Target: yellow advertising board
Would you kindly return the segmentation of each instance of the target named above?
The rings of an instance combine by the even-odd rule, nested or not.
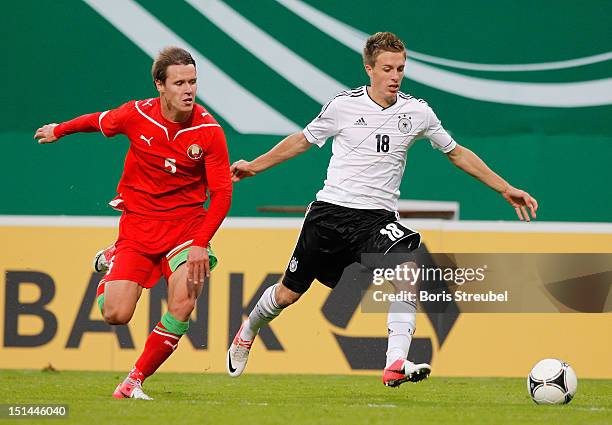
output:
[[[50,364],[59,369],[128,370],[139,354],[149,332],[165,310],[165,286],[163,282],[143,294],[130,325],[112,328],[103,322],[94,301],[96,284],[101,276],[90,269],[93,253],[112,242],[116,234],[116,220],[33,218],[0,219],[0,309],[1,327],[0,368],[42,368]],[[581,377],[612,379],[612,313],[456,313],[451,319],[419,312],[411,354],[431,362],[434,374],[440,376],[526,376],[531,366],[541,358],[558,357],[570,363]],[[299,231],[300,219],[228,219],[212,242],[221,263],[213,273],[193,315],[189,335],[181,340],[179,349],[160,369],[166,371],[224,372],[227,347],[242,319],[266,287],[278,281],[288,262]],[[316,283],[297,304],[289,308],[258,337],[249,360],[249,373],[381,373],[386,347],[386,313],[365,313],[338,288],[333,291]],[[430,252],[527,252],[542,253],[563,252],[612,253],[612,225],[461,222],[424,221],[404,223],[421,231],[425,245]]]

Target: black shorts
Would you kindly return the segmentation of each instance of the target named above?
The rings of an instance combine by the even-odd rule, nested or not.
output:
[[[353,263],[362,261],[362,254],[369,253],[375,254],[402,253],[409,253],[420,246],[420,237],[419,233],[399,223],[396,213],[379,209],[357,209],[340,206],[321,201],[315,201],[309,207],[294,251],[282,281],[285,286],[295,292],[302,293],[306,292],[314,279],[332,288],[338,283],[345,268]],[[376,266],[363,264],[369,268]]]

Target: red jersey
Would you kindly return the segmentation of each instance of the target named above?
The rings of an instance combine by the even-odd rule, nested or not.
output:
[[[170,122],[162,116],[159,97],[145,100],[131,101],[113,110],[85,115],[60,124],[54,129],[57,138],[76,132],[100,131],[108,137],[123,133],[131,142],[126,156],[123,173],[118,186],[118,196],[110,203],[114,208],[123,209],[153,219],[179,219],[201,212],[207,197],[206,190],[210,193],[211,199],[204,227],[194,241],[194,245],[205,246],[220,225],[229,209],[232,189],[227,148],[224,133],[217,121],[201,106],[196,104],[189,119],[182,123]]]

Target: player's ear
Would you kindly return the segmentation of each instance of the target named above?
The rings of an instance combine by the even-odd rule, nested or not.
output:
[[[157,90],[161,93],[163,91],[164,87],[164,83],[160,80],[157,79],[153,81],[155,85]]]
[[[370,65],[366,63],[364,66],[366,72],[369,77],[372,78],[372,74],[373,70],[371,66]]]

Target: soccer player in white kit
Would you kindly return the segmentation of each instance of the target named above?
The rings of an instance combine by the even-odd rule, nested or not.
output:
[[[455,142],[442,126],[440,121],[426,102],[401,92],[400,85],[403,79],[406,56],[404,43],[391,32],[378,32],[367,40],[363,55],[365,69],[371,85],[340,93],[324,105],[319,115],[301,131],[287,137],[269,151],[250,162],[241,159],[230,166],[234,182],[252,176],[305,152],[314,145],[321,147],[329,137],[333,137],[332,155],[323,189],[317,193],[316,200],[309,206],[297,245],[281,282],[268,287],[237,333],[227,353],[227,371],[232,376],[239,376],[244,371],[252,344],[260,328],[278,316],[284,308],[296,302],[315,279],[332,288],[338,283],[345,267],[361,260],[361,253],[408,253],[420,245],[420,235],[399,223],[397,211],[400,185],[405,167],[407,149],[419,138],[428,138],[433,147],[443,152],[453,164],[501,194],[515,209],[519,219],[528,221],[536,216],[537,201],[526,192],[515,188],[494,172],[473,152]],[[389,334],[386,366],[383,372],[383,384],[394,387],[408,381],[417,382],[427,377],[431,370],[429,364],[414,364],[407,359],[416,319],[416,304],[411,302],[395,301],[390,304],[387,323]],[[406,282],[392,282],[397,292],[411,289]]]

